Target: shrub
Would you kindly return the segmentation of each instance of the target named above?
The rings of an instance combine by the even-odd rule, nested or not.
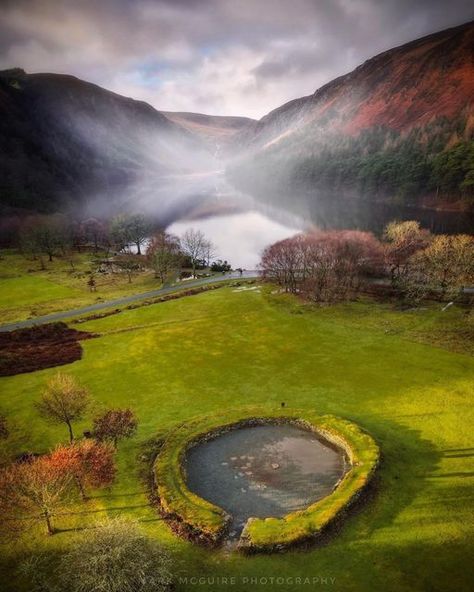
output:
[[[63,592],[163,592],[170,589],[172,580],[170,557],[158,543],[145,535],[135,520],[118,517],[98,522],[95,528],[89,530],[78,538],[69,551],[62,555],[52,552],[31,556],[20,565],[21,574],[28,579],[33,590]]]

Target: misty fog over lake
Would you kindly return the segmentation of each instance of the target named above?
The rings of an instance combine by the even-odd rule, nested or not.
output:
[[[293,235],[308,228],[308,221],[289,211],[258,200],[237,190],[228,183],[222,172],[205,173],[170,177],[157,189],[137,192],[134,201],[135,207],[150,216],[162,220],[167,227],[167,231],[180,236],[189,228],[200,230],[215,244],[215,258],[226,260],[235,268],[255,269],[259,262],[262,251],[268,245]]]
[[[164,187],[159,190],[159,199],[153,199],[155,192],[143,192],[137,201],[149,215],[167,219],[167,231],[180,236],[189,228],[199,229],[215,244],[216,258],[229,261],[234,268],[239,267],[253,269],[258,265],[262,251],[266,246],[302,231],[314,228],[325,229],[339,229],[343,228],[369,230],[380,236],[385,225],[392,220],[418,219],[422,225],[435,233],[469,232],[474,224],[472,218],[464,212],[448,212],[382,203],[369,202],[354,198],[342,202],[329,195],[301,194],[287,192],[279,194],[251,196],[238,190],[227,181],[223,172],[218,172],[170,177]]]
[[[234,267],[240,267],[246,269],[255,269],[259,262],[261,253],[266,246],[293,235],[303,229],[291,225],[291,221],[286,225],[276,221],[257,211],[248,211],[248,212],[225,215],[212,216],[193,221],[185,220],[174,223],[167,229],[174,234],[181,235],[190,226],[201,231],[211,239],[216,248],[216,257],[228,261]]]

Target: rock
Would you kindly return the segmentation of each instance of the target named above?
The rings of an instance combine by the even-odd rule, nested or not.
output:
[[[245,475],[252,475],[253,474],[252,471],[247,471],[246,470]]]
[[[221,465],[226,466],[229,464],[226,462],[221,462]]]

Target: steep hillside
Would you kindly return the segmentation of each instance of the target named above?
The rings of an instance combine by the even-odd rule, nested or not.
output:
[[[236,135],[244,131],[257,123],[255,120],[245,117],[221,116],[214,116],[195,113],[161,111],[167,118],[200,137],[207,142],[212,149],[220,151],[222,149],[226,150],[232,145]]]
[[[27,74],[19,68],[0,72],[0,206],[4,211],[13,208],[47,212],[74,206],[90,199],[113,200],[131,184],[152,178],[154,184],[159,183],[160,177],[173,172],[188,172],[207,165],[212,157],[200,140],[146,103],[123,97],[71,76],[51,74]]]
[[[369,60],[353,71],[332,81],[309,96],[294,100],[273,111],[239,135],[239,142],[247,153],[240,163],[229,171],[239,184],[259,190],[296,188],[318,190],[324,193],[446,206],[447,202],[463,199],[468,203],[474,195],[474,148],[472,144],[474,124],[474,24],[473,22],[437,33],[385,52]]]

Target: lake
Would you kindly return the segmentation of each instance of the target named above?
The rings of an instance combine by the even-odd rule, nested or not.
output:
[[[251,196],[232,187],[221,171],[204,174],[170,177],[154,192],[146,192],[137,198],[142,210],[154,215],[158,210],[167,227],[167,231],[181,236],[188,227],[201,230],[216,246],[216,257],[228,261],[234,268],[255,269],[259,262],[263,249],[274,242],[291,236],[301,231],[314,228],[327,229],[351,229],[368,230],[380,235],[385,225],[392,220],[418,219],[423,226],[435,233],[474,232],[474,215],[462,212],[446,212],[406,206],[371,202],[353,198],[342,202],[332,196],[324,195],[287,193],[277,195]]]

